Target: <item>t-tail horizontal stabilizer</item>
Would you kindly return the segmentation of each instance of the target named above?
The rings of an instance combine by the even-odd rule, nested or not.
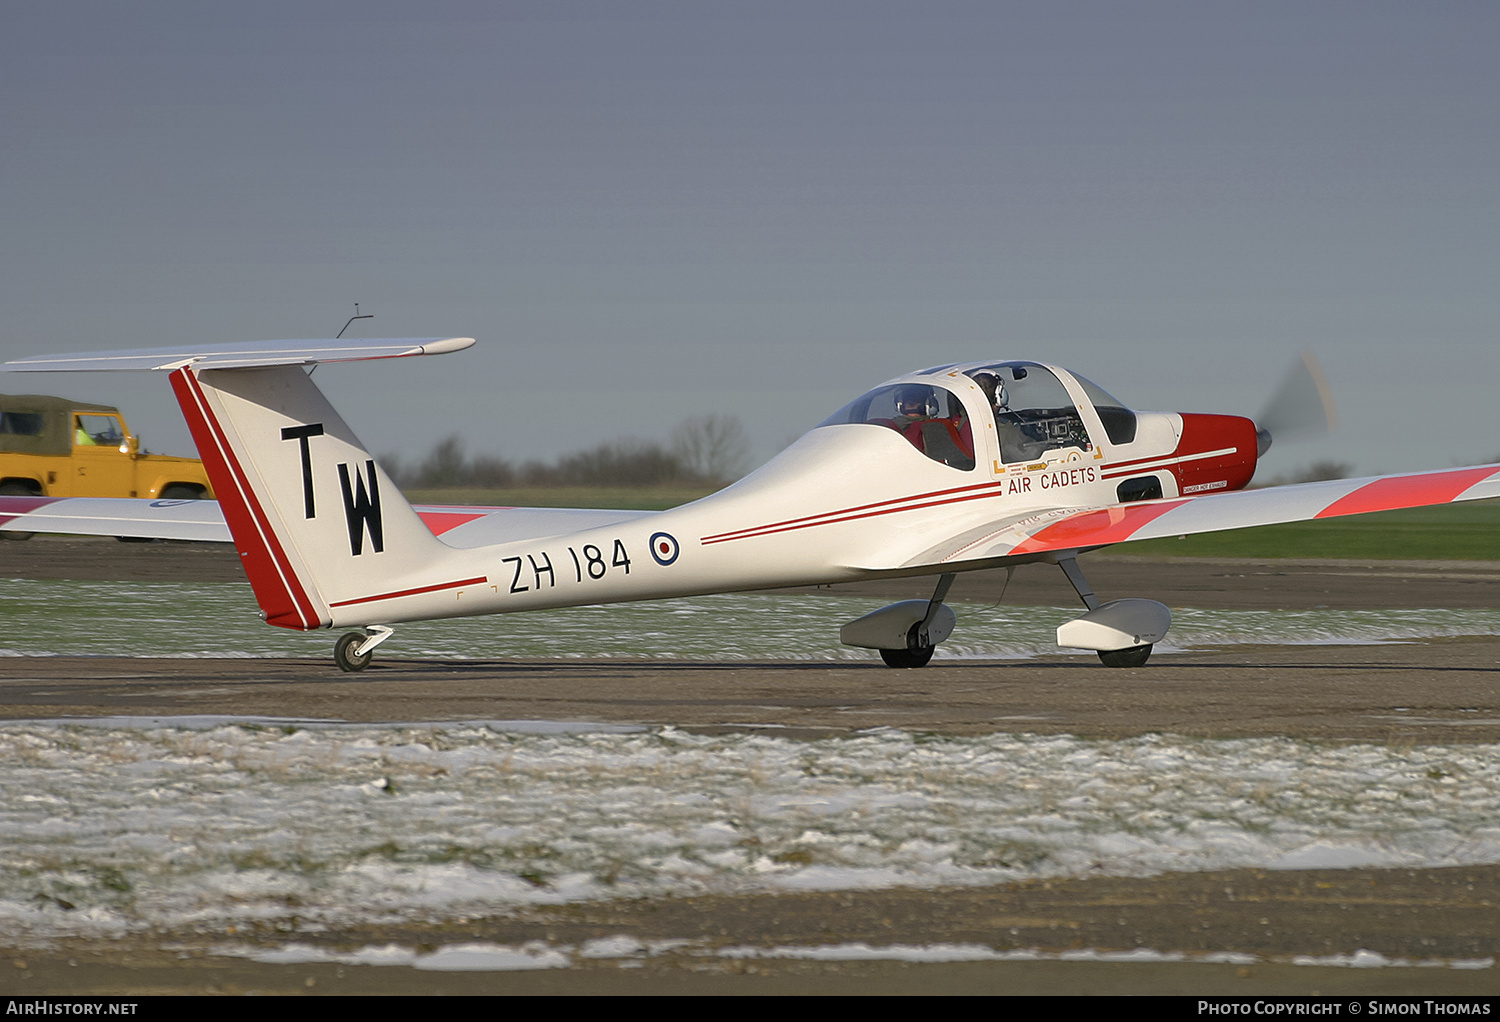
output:
[[[188,366],[196,370],[280,366],[432,355],[462,350],[475,344],[474,338],[405,338],[397,339],[359,339],[260,341],[180,347],[167,347],[104,352],[89,352],[35,357],[6,362],[5,369],[15,372],[99,371],[171,371]]]

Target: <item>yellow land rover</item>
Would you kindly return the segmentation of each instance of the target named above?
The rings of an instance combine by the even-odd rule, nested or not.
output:
[[[159,499],[212,499],[214,494],[201,462],[195,459],[143,454],[117,408],[40,395],[0,396],[0,495],[25,495],[67,497],[133,497]]]

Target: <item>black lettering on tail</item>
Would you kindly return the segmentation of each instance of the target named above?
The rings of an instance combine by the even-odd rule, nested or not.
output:
[[[321,436],[326,433],[322,423],[283,428],[281,434],[283,441],[295,439],[299,441],[305,506],[305,518],[310,519],[315,518],[315,508],[312,469],[309,447],[309,438],[313,436]]]
[[[372,459],[366,462],[368,476],[368,492],[365,478],[356,468],[354,485],[351,490],[349,465],[341,462],[338,467],[352,555],[362,555],[364,531],[368,528],[374,553],[383,552],[383,527],[375,465]]]

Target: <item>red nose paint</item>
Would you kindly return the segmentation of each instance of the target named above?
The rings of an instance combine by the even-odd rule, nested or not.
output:
[[[1177,476],[1182,496],[1191,496],[1223,490],[1236,490],[1248,485],[1254,473],[1257,459],[1256,427],[1250,419],[1238,416],[1191,413],[1182,413],[1182,436],[1174,453],[1179,460],[1170,470]]]

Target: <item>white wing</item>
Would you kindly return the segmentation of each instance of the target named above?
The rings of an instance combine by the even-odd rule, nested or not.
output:
[[[878,569],[931,567],[936,571],[971,562],[993,562],[1059,551],[1095,548],[1135,540],[1151,539],[1500,497],[1500,463],[1449,470],[1309,483],[1102,507],[1064,508],[1043,511],[935,541],[927,551],[903,563],[860,565]]]
[[[25,496],[0,496],[0,531],[28,533],[51,533],[226,542],[232,540],[217,502],[209,500],[160,500],[97,498],[60,498]]]

